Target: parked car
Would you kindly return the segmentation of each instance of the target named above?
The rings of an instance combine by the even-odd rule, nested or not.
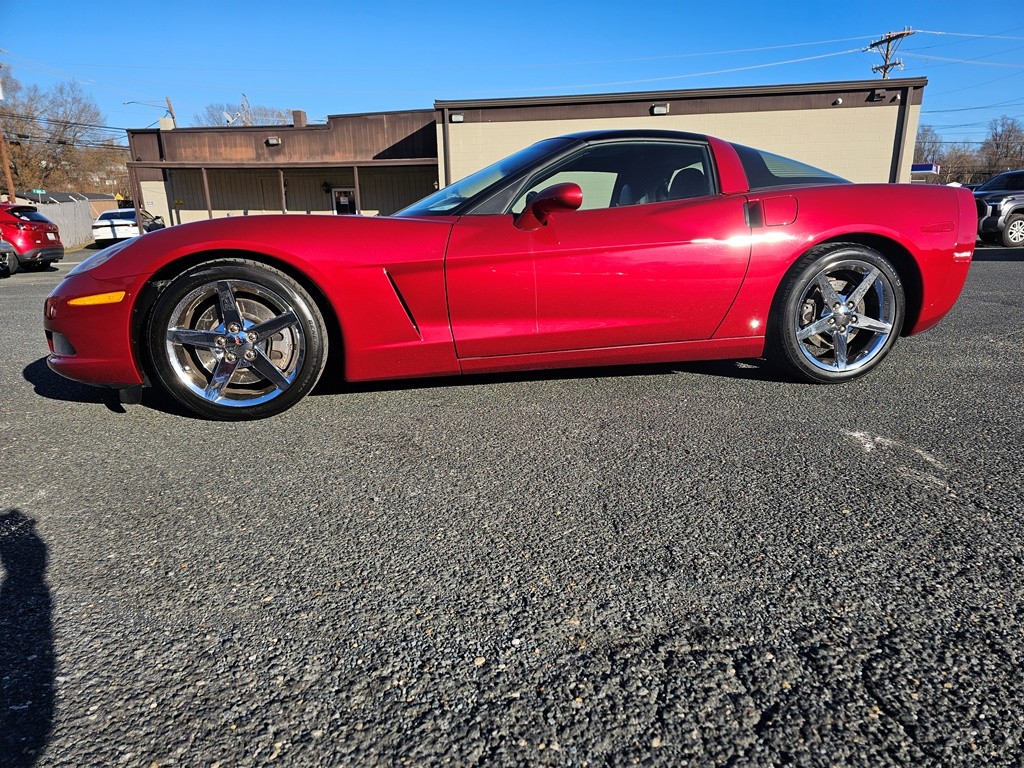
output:
[[[19,263],[17,253],[11,244],[0,239],[0,277],[7,277],[14,274],[18,271]]]
[[[356,381],[564,367],[767,357],[799,381],[842,383],[874,370],[900,337],[921,332],[938,323],[957,301],[972,261],[978,223],[969,191],[934,185],[855,184],[790,159],[703,135],[653,130],[605,130],[547,139],[436,192],[391,217],[269,215],[208,220],[177,226],[111,246],[79,264],[45,301],[44,324],[52,370],[78,381],[122,388],[125,400],[135,400],[143,384],[160,386],[198,416],[227,420],[262,418],[285,410],[314,388],[331,353],[337,376]]]
[[[5,203],[0,205],[0,238],[10,243],[17,255],[20,267],[27,269],[44,269],[64,257],[64,247],[60,239],[58,227],[40,213],[35,206],[18,204]]]
[[[137,221],[136,208],[125,208],[102,212],[93,223],[92,228],[93,239],[98,243],[111,242],[136,237],[140,234]],[[144,233],[165,227],[162,217],[154,216],[144,209],[139,211],[142,222]]]
[[[974,189],[979,221],[979,236],[984,242],[1017,248],[1024,247],[1024,170],[1001,173]]]

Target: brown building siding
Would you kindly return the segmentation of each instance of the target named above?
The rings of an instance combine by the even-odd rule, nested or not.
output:
[[[322,163],[348,163],[360,161],[416,159],[436,160],[437,152],[433,109],[406,112],[328,117],[328,124],[303,127],[283,126],[183,128],[168,131],[147,130],[129,131],[132,162],[195,163],[203,164],[209,161],[239,166],[304,164],[314,159]],[[267,139],[277,139],[280,143],[272,143]]]
[[[284,212],[332,213],[332,196],[323,187],[356,187],[362,212],[390,214],[434,190],[436,183],[437,135],[433,109],[402,112],[331,116],[326,125],[192,128],[128,131],[132,158],[128,165],[137,196],[147,208],[178,224],[199,218]]]

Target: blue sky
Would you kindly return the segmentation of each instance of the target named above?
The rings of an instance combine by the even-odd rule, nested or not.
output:
[[[5,2],[0,10],[0,60],[20,81],[46,87],[59,80],[76,79],[94,97],[110,127],[146,127],[163,115],[164,97],[170,97],[181,125],[211,102],[238,102],[244,92],[252,104],[303,110],[317,123],[330,114],[433,107],[433,100],[778,84],[874,78],[871,67],[882,60],[877,54],[859,50],[884,33],[910,27],[923,31],[903,41],[900,53],[906,68],[893,77],[928,77],[922,122],[935,126],[946,140],[980,140],[986,135],[988,121],[1003,114],[1024,119],[1024,23],[992,6],[931,1],[824,4],[817,2],[720,3],[648,2],[528,2],[492,4],[459,1],[351,3],[304,0],[292,3],[263,0],[129,4],[50,1],[45,3]]]

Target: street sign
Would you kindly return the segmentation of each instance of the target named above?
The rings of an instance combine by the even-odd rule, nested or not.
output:
[[[32,194],[42,195],[47,193],[45,189],[35,189],[31,190]]]

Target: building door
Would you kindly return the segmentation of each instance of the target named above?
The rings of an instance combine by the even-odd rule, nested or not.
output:
[[[332,194],[335,215],[355,215],[359,212],[357,208],[356,192],[354,187],[332,187]]]

